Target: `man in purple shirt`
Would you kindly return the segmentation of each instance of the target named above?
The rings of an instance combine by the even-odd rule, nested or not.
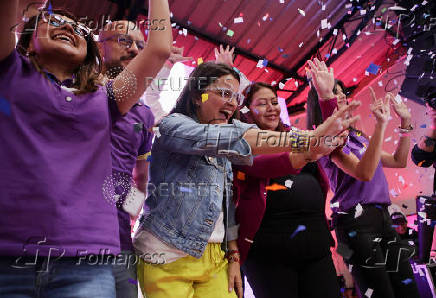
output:
[[[131,236],[130,215],[123,208],[126,204],[126,198],[131,189],[139,190],[141,196],[145,198],[146,185],[148,178],[148,171],[152,141],[152,127],[154,123],[154,118],[150,108],[138,102],[127,114],[114,124],[111,135],[113,168],[112,183],[116,186],[115,191],[117,198],[116,204],[118,208],[119,231],[121,252],[119,258],[127,261],[114,263],[113,270],[116,283],[117,298],[136,298],[138,293],[136,271],[137,258],[134,253]],[[124,21],[117,21],[110,24],[99,35],[99,46],[104,62],[104,73],[109,80],[123,70],[128,64],[144,47],[145,43],[143,34],[132,22]]]

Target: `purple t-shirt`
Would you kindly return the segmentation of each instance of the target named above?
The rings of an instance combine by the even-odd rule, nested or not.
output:
[[[110,136],[112,123],[119,115],[115,101],[109,100],[104,87],[99,88],[96,92],[79,95],[75,95],[70,91],[63,88],[37,71],[27,58],[23,57],[14,50],[7,58],[0,62],[0,235],[0,255],[19,256],[39,254],[41,256],[54,255],[73,256],[102,253],[119,253],[119,246],[117,212],[116,207],[105,200],[102,189],[104,182],[112,175],[111,148]]]
[[[367,204],[374,204],[391,205],[388,189],[388,184],[384,174],[381,162],[379,162],[374,175],[370,181],[360,181],[345,173],[332,162],[329,156],[325,156],[320,159],[320,163],[325,171],[326,175],[329,177],[330,185],[334,195],[331,201],[332,210],[336,212],[340,211],[345,212],[359,203],[362,205]],[[363,135],[359,135],[354,130],[349,133],[349,138],[346,144],[343,148],[343,152],[347,154],[352,153],[361,159],[369,143],[367,139]]]
[[[145,155],[151,151],[153,133],[151,131],[154,121],[154,117],[149,107],[138,103],[123,117],[116,122],[112,129],[112,154],[114,175],[120,179],[129,182],[132,178],[132,172],[135,166],[137,158]],[[133,251],[132,239],[131,238],[130,216],[120,208],[118,209],[119,229],[121,250],[126,250]],[[128,190],[125,187],[121,187],[119,195],[125,195],[118,200],[122,202]]]

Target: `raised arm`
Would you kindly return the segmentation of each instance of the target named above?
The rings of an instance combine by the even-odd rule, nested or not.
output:
[[[123,114],[127,113],[130,109],[140,98],[150,83],[150,78],[154,78],[162,67],[170,55],[172,44],[172,31],[170,21],[170,14],[168,0],[149,0],[149,20],[160,20],[164,30],[150,30],[148,36],[147,45],[128,65],[124,71],[120,75],[115,78],[113,85],[114,93],[120,112]]]
[[[410,137],[409,132],[413,129],[411,125],[411,114],[408,109],[407,105],[400,99],[397,102],[392,96],[391,100],[395,113],[399,116],[401,120],[400,133],[400,139],[395,152],[393,155],[383,151],[382,153],[381,160],[384,167],[391,168],[405,168],[407,165],[407,161],[410,148]]]
[[[435,148],[436,140],[436,112],[432,107],[427,106],[427,113],[431,118],[431,127],[427,129],[427,130],[424,136],[422,136],[418,144],[415,145],[412,151],[412,159],[415,164],[421,167],[430,167],[436,160]]]
[[[372,179],[382,156],[382,146],[384,137],[384,133],[387,125],[390,114],[389,109],[389,102],[392,95],[387,93],[385,102],[381,99],[376,100],[374,92],[371,87],[371,92],[374,102],[371,106],[371,109],[377,121],[375,128],[367,149],[360,160],[352,153],[348,154],[344,153],[342,150],[338,150],[333,153],[331,157],[333,162],[347,174],[357,179],[364,181],[368,181]]]
[[[0,44],[0,61],[4,59],[11,54],[14,49],[15,45],[15,36],[13,32],[12,27],[16,24],[16,20],[18,12],[18,0],[2,0],[0,3],[0,11],[2,11],[2,16],[0,19],[0,37],[1,35]]]

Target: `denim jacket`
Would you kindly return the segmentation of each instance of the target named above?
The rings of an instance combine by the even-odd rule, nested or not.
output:
[[[199,258],[203,253],[221,211],[224,211],[224,218],[226,230],[225,242],[238,239],[238,226],[235,220],[235,206],[232,200],[232,186],[233,176],[231,164],[252,165],[252,155],[250,146],[242,137],[248,129],[257,127],[251,124],[246,124],[234,119],[232,124],[215,125],[200,124],[196,120],[182,114],[174,113],[162,119],[151,154],[152,158],[150,173],[150,184],[148,188],[148,196],[141,221],[140,229],[144,229],[152,233],[164,242],[192,256]]]

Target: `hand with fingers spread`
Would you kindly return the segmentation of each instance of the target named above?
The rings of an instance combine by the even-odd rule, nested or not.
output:
[[[411,114],[409,110],[407,105],[404,103],[402,99],[400,99],[397,101],[394,96],[391,96],[390,100],[395,112],[401,119],[402,120],[410,120],[411,118]]]
[[[381,125],[386,126],[389,120],[390,114],[390,101],[393,96],[391,93],[387,93],[384,100],[381,98],[377,99],[374,91],[372,87],[368,88],[370,89],[372,99],[372,103],[370,107],[372,112],[376,119],[377,123]]]
[[[342,146],[347,138],[348,132],[346,130],[360,118],[360,115],[345,119],[345,116],[362,104],[358,101],[353,101],[348,105],[343,107],[335,112],[313,131],[312,130],[310,136],[311,140],[308,155],[314,160],[318,159],[321,156],[327,155],[338,147]]]
[[[306,68],[306,75],[312,79],[312,83],[318,93],[318,97],[322,100],[327,100],[335,97],[333,90],[335,85],[335,81],[334,77],[333,68],[328,68],[324,61],[320,61],[316,58],[312,61],[308,60],[308,64],[310,68]]]
[[[178,62],[190,61],[193,60],[193,57],[187,57],[183,56],[184,47],[180,48],[173,46],[172,46],[170,55],[168,59],[169,62],[173,64],[177,63]]]
[[[216,63],[221,63],[231,66],[229,67],[233,67],[234,49],[236,48],[230,48],[230,46],[228,46],[224,49],[225,48],[221,45],[220,44],[220,49],[215,48],[215,51]]]

